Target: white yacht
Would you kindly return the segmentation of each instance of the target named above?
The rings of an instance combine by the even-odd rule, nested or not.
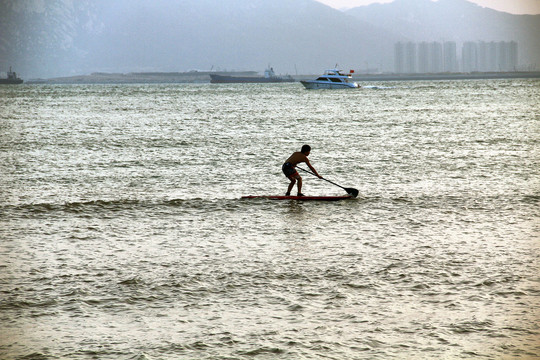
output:
[[[348,80],[352,79],[352,74],[344,74],[341,70],[335,69],[331,69],[325,71],[323,75],[314,80],[302,80],[301,82],[305,87],[307,89],[334,89],[353,88],[357,88],[360,86],[355,82]]]

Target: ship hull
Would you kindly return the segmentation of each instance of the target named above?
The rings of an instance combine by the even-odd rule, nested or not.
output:
[[[23,80],[21,79],[0,79],[0,84],[22,84],[23,82]]]
[[[296,81],[293,78],[289,77],[284,78],[280,77],[272,77],[268,78],[264,77],[240,77],[220,75],[211,74],[211,83],[273,83],[292,82]]]
[[[328,82],[308,81],[301,81],[301,82],[307,90],[308,89],[343,89],[358,88],[358,86],[354,83],[332,83]]]

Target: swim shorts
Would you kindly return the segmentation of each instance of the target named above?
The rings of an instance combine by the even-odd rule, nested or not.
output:
[[[282,170],[286,177],[294,177],[299,176],[298,172],[292,164],[288,162],[287,162],[283,164],[282,169]]]

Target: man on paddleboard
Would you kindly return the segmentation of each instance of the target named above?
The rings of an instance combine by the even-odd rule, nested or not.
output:
[[[300,152],[294,152],[286,161],[282,166],[282,170],[285,175],[290,181],[286,195],[286,196],[290,196],[290,193],[296,182],[299,181],[297,186],[298,192],[297,196],[305,196],[301,193],[302,183],[302,179],[296,169],[297,164],[305,162],[307,165],[315,175],[322,179],[322,178],[312,166],[307,158],[310,153],[311,149],[310,145],[303,145]]]

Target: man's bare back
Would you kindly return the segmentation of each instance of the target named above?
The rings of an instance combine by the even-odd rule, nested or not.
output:
[[[300,152],[295,152],[285,161],[291,164],[292,166],[296,166],[298,164],[302,162],[305,162],[309,164],[309,161],[307,157],[304,153]]]

